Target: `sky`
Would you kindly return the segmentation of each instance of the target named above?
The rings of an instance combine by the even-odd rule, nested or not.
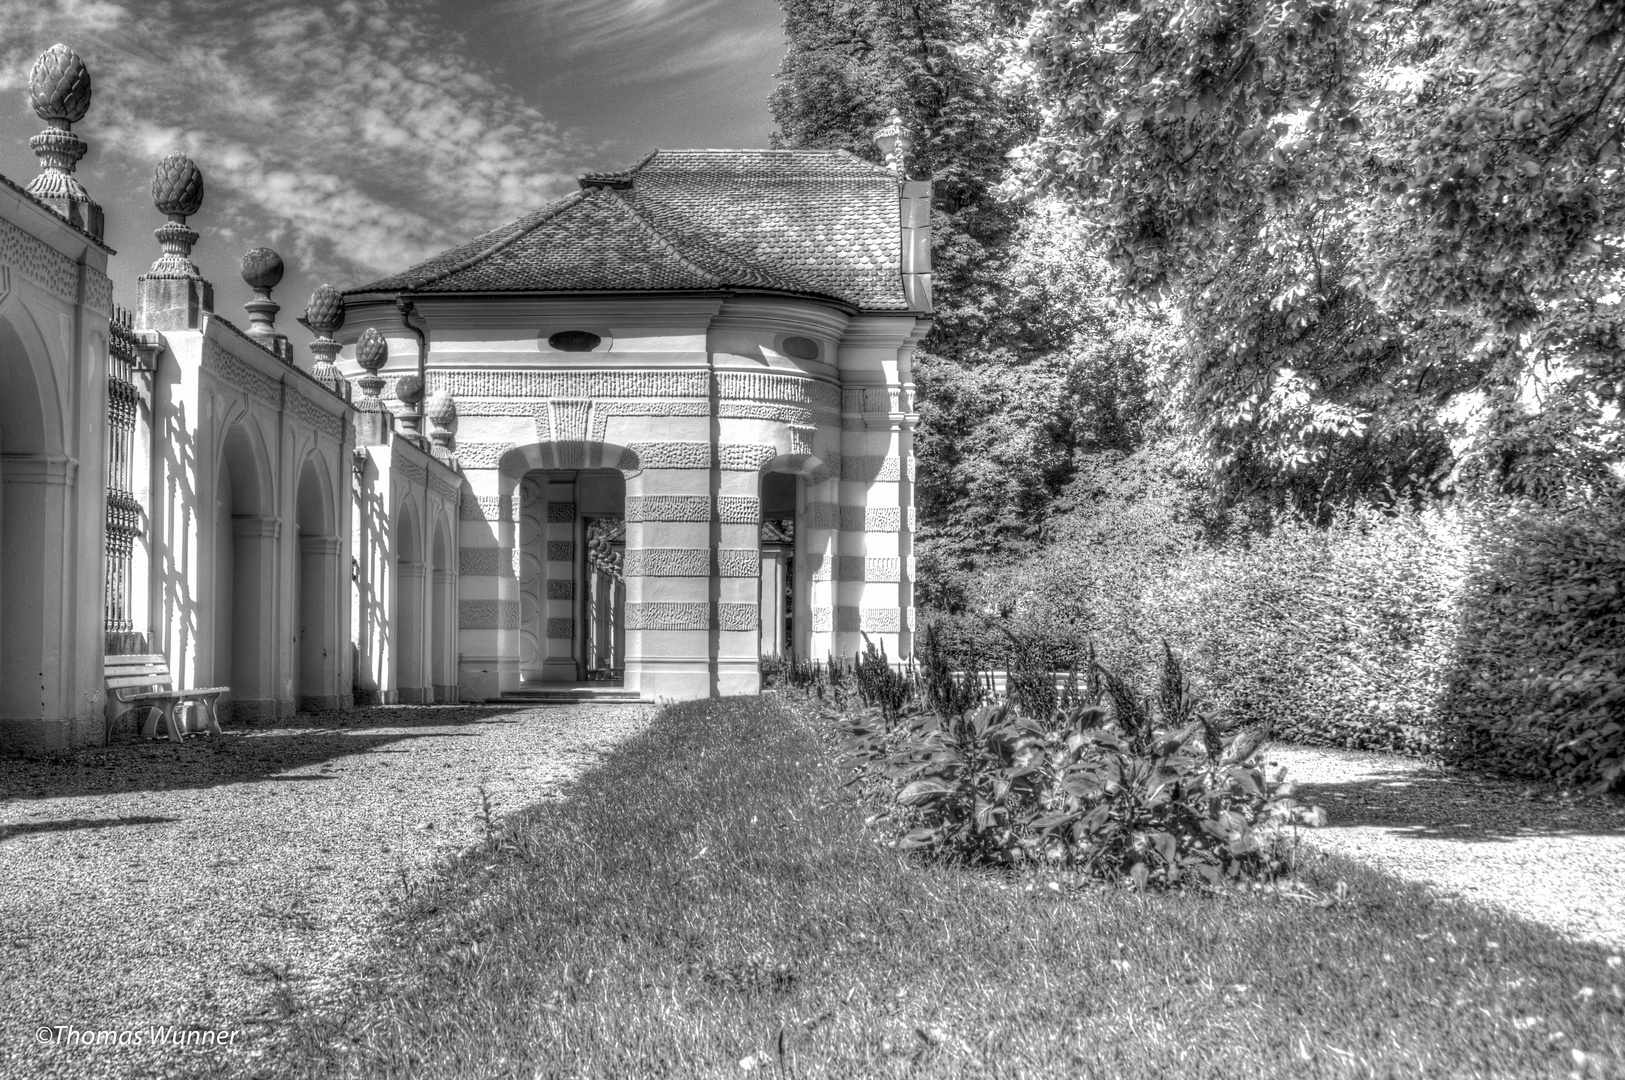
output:
[[[91,148],[75,173],[105,210],[116,303],[134,307],[136,278],[161,254],[151,231],[164,221],[151,202],[152,167],[168,152],[182,149],[198,163],[205,177],[205,203],[188,224],[202,235],[192,259],[214,285],[215,311],[244,328],[250,291],[240,277],[241,253],[259,245],[274,247],[288,267],[272,297],[283,306],[276,327],[295,341],[302,363],[309,334],[295,322],[316,284],[352,287],[400,269],[566,195],[582,171],[627,167],[655,147],[764,147],[774,127],[766,104],[785,45],[777,0],[43,0],[0,0],[0,173],[23,186],[40,171],[27,140],[45,127],[28,104],[28,78],[35,56],[59,41],[75,49],[90,68],[93,100],[87,117],[73,128]]]

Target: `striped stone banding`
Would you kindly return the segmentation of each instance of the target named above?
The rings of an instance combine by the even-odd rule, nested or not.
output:
[[[651,603],[629,603],[625,605],[626,629],[631,630],[703,630],[709,628],[711,604],[704,602],[691,603],[671,602],[655,602]]]

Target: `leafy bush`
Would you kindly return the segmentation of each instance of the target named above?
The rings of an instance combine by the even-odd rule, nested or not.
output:
[[[1461,617],[1443,711],[1447,756],[1463,761],[1490,764],[1506,771],[1602,790],[1625,790],[1625,515],[1617,506],[1581,507],[1557,514],[1527,504],[1472,522],[1474,542],[1460,603]]]
[[[918,710],[904,729],[876,723],[873,714],[848,723],[850,761],[861,775],[880,779],[895,801],[883,813],[898,825],[897,847],[978,862],[1013,864],[1034,859],[1078,869],[1109,880],[1131,880],[1138,888],[1171,887],[1194,881],[1209,885],[1275,871],[1280,865],[1258,835],[1257,826],[1274,819],[1320,824],[1321,811],[1297,807],[1286,788],[1267,782],[1257,756],[1268,737],[1267,729],[1227,730],[1214,721],[1196,696],[1172,651],[1166,648],[1156,701],[1141,698],[1126,679],[1097,665],[1085,700],[1036,716],[1005,700],[949,716]]]

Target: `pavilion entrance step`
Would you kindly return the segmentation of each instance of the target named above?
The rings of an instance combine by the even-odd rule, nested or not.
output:
[[[522,685],[519,689],[504,693],[501,698],[502,702],[547,703],[635,702],[641,700],[640,694],[614,683],[595,682],[561,683],[534,683]]]

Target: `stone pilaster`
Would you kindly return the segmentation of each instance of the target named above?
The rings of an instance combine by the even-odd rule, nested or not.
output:
[[[584,554],[582,528],[576,509],[573,472],[557,472],[549,475],[545,486],[544,559],[545,572],[544,631],[542,673],[544,681],[573,682],[584,678],[583,663],[577,635],[578,599],[582,594]]]

